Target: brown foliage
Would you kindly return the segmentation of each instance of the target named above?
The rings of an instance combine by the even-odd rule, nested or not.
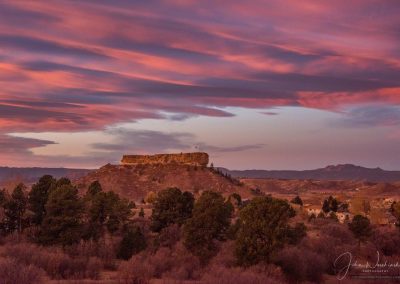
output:
[[[394,229],[386,227],[382,227],[375,230],[374,231],[371,240],[375,245],[379,251],[380,251],[385,255],[390,256],[395,255],[399,255],[400,253],[400,233],[398,229],[396,228]]]
[[[77,258],[73,258],[64,253],[61,249],[55,248],[43,248],[32,244],[20,243],[21,244],[7,245],[4,248],[4,256],[12,258],[19,263],[28,266],[33,266],[44,270],[50,278],[55,279],[84,279],[82,278],[98,279],[100,270],[103,268],[99,259],[94,257],[86,258],[81,257]]]
[[[166,247],[162,247],[153,254],[147,251],[134,256],[127,262],[122,262],[119,268],[119,274],[120,280],[124,283],[146,283],[153,278],[157,278],[182,280],[199,278],[198,277],[197,273],[200,267],[198,259],[188,252],[180,242],[171,249]]]
[[[327,263],[326,259],[322,256],[310,250],[302,248],[294,247],[288,247],[280,251],[275,261],[282,269],[285,273],[289,281],[294,282],[310,281],[319,283],[322,279],[323,275],[327,268]]]
[[[278,268],[270,266],[268,267],[263,267],[257,266],[245,269],[238,267],[227,268],[222,266],[213,266],[210,270],[203,275],[201,283],[208,284],[212,284],[216,283],[221,284],[229,284],[233,283],[238,284],[246,284],[250,283],[259,284],[268,284],[283,283],[282,279],[280,276],[280,272]]]
[[[45,273],[43,270],[32,265],[28,265],[21,263],[15,259],[11,258],[0,258],[0,284],[32,284],[41,283],[45,278]]]
[[[85,241],[81,240],[80,243],[66,248],[66,252],[71,256],[75,258],[97,258],[101,261],[104,268],[113,270],[117,268],[116,259],[116,248],[120,238],[102,238],[96,241],[91,240]]]

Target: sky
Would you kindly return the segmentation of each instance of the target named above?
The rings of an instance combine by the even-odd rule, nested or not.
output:
[[[0,1],[0,166],[25,166],[96,168],[107,163],[118,163],[123,154],[145,154],[202,151],[208,152],[214,165],[235,169],[312,169],[334,164],[348,163],[391,170],[400,169],[400,6],[397,0],[298,1],[294,0],[216,0],[76,1]]]

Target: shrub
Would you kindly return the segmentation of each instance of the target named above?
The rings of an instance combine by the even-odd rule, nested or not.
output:
[[[238,284],[246,284],[250,283],[255,284],[273,284],[282,283],[282,279],[271,277],[271,275],[264,270],[258,269],[255,267],[252,269],[245,269],[237,267],[232,268],[218,267],[213,267],[203,275],[201,283],[208,284],[212,284],[216,283],[221,284],[229,284],[233,283]],[[276,274],[276,268],[274,273]]]
[[[127,260],[132,257],[132,255],[136,254],[145,249],[146,247],[146,240],[144,236],[139,227],[135,226],[136,227],[129,228],[124,234],[118,249],[117,256],[118,258]]]
[[[43,270],[32,265],[26,265],[12,258],[0,258],[0,284],[31,284],[42,283],[45,279],[45,274]]]
[[[179,243],[171,249],[164,247],[159,249],[156,253],[152,254],[146,251],[134,256],[127,262],[122,262],[119,268],[119,280],[128,283],[146,283],[153,278],[167,278],[180,280],[195,279],[199,277],[197,273],[200,267],[200,264],[198,259],[188,252],[182,244]]]
[[[293,281],[300,282],[304,281],[321,282],[324,273],[327,267],[327,261],[320,255],[310,250],[297,248],[298,247],[288,247],[280,251],[275,260],[275,263],[281,267],[289,281]]]
[[[385,255],[390,256],[400,254],[400,234],[398,230],[391,229],[391,228],[384,227],[382,228],[377,228],[377,229],[373,231],[372,237],[371,239],[377,248],[379,250]]]
[[[101,263],[94,258],[73,258],[62,252],[62,250],[57,248],[52,248],[52,249],[40,247],[32,244],[20,244],[16,245],[6,245],[4,248],[4,255],[14,259],[19,263],[29,266],[29,264],[42,269],[53,279],[77,279],[90,278],[95,279],[98,277],[99,273],[102,268]]]
[[[113,270],[116,269],[116,251],[118,239],[114,238],[102,238],[96,241],[92,240],[87,241],[81,240],[80,243],[73,245],[69,247],[65,248],[66,252],[71,256],[75,258],[93,258],[93,257],[97,258],[101,261],[104,268]]]
[[[171,248],[180,240],[181,236],[181,228],[176,224],[174,224],[161,230],[160,234],[158,236],[156,241],[157,241],[158,246],[170,247]]]

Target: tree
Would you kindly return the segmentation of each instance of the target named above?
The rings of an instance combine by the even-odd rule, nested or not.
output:
[[[27,208],[27,203],[26,186],[20,182],[14,189],[12,193],[9,201],[4,204],[5,213],[5,226],[6,232],[12,232],[16,230],[19,234],[23,231],[25,223],[26,223],[25,212]]]
[[[65,177],[61,177],[61,178],[57,180],[55,187],[58,188],[64,185],[72,185],[71,181],[69,181],[71,180]]]
[[[400,202],[393,202],[391,206],[391,212],[393,216],[397,219],[397,225],[400,226]]]
[[[71,185],[67,184],[64,184],[58,187],[50,193],[46,206],[46,215],[43,220],[39,237],[39,241],[43,244],[47,245],[56,244],[69,245],[77,242],[80,240],[82,233],[82,225],[83,203],[79,198],[77,189]]]
[[[192,213],[194,201],[194,197],[191,193],[187,192],[182,193],[180,189],[176,188],[169,188],[159,192],[154,200],[151,218],[151,230],[156,232],[160,232],[163,228],[167,227],[172,224],[182,225],[184,221],[190,217]]]
[[[297,195],[297,196],[290,201],[291,203],[301,205],[299,206],[303,206],[303,202],[301,198],[299,198],[301,197]]]
[[[333,211],[331,213],[330,211],[329,218],[337,222],[339,221],[339,220],[336,213]]]
[[[348,225],[349,228],[357,239],[359,240],[359,245],[361,241],[365,241],[371,234],[371,228],[370,221],[367,217],[360,215],[356,215],[353,219]]]
[[[336,198],[332,198],[332,199],[330,203],[330,210],[334,212],[337,212],[338,210],[338,206],[339,206],[338,202]]]
[[[328,213],[330,210],[330,208],[328,200],[324,200],[323,204],[322,209],[323,212]]]
[[[127,260],[131,258],[132,256],[133,255],[138,253],[146,248],[146,241],[144,236],[139,227],[135,226],[131,228],[130,228],[125,232],[121,241],[118,248],[117,257],[121,259]]]
[[[145,209],[141,208],[139,213],[139,217],[144,218],[145,216],[144,210]]]
[[[242,200],[241,196],[237,193],[232,193],[234,194],[231,194],[229,198],[230,200],[233,199],[234,199],[234,200],[236,204],[236,205],[240,207],[242,204]]]
[[[230,218],[234,208],[230,202],[226,202],[220,193],[209,191],[204,191],[195,204],[193,210],[192,217],[187,220],[183,228],[184,234],[184,244],[194,255],[198,256],[201,262],[205,263],[213,256],[217,253],[216,240],[224,240],[228,229],[230,225]]]
[[[6,203],[8,199],[8,195],[6,189],[2,189],[1,191],[0,189],[0,206],[3,207],[5,203]]]
[[[55,188],[56,180],[50,175],[45,175],[40,178],[38,182],[33,185],[31,190],[28,196],[29,208],[33,213],[32,222],[37,225],[41,224],[46,213],[45,205],[46,205],[50,191]]]
[[[98,180],[94,181],[89,185],[86,195],[87,193],[87,196],[93,196],[100,192],[102,192],[102,190],[103,190],[101,185]]]
[[[132,209],[135,207],[133,203],[126,199],[122,198],[117,194],[111,191],[108,192],[98,191],[93,195],[88,195],[87,203],[88,211],[87,213],[88,217],[88,227],[85,234],[85,238],[90,239],[88,238],[96,239],[101,236],[105,228],[111,233],[115,233],[116,231],[120,230],[130,222],[130,219],[133,215]]]
[[[247,205],[242,209],[239,216],[241,223],[237,236],[235,247],[235,253],[239,264],[246,266],[256,264],[260,262],[269,262],[273,252],[282,247],[287,240],[288,226],[289,219],[295,216],[295,210],[289,205],[287,201],[266,196],[267,197],[256,197]]]
[[[331,211],[336,212],[338,211],[339,203],[335,197],[329,196],[329,198],[324,200],[323,204],[322,209],[325,213],[329,213]]]

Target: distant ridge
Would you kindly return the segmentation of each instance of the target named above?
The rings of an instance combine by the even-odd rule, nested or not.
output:
[[[229,170],[221,167],[220,170],[236,178],[260,178],[283,179],[303,179],[326,180],[355,180],[375,182],[391,182],[400,181],[400,171],[387,171],[380,168],[367,168],[350,164],[342,164],[338,165],[330,165],[324,168],[309,170],[298,171],[294,170]]]
[[[36,182],[41,176],[49,174],[56,178],[64,177],[68,177],[72,179],[76,179],[89,173],[92,170],[84,169],[80,169],[58,168],[50,168],[30,167],[26,168],[10,167],[0,167],[0,186],[3,186],[8,183],[19,182],[23,182],[28,184]]]

